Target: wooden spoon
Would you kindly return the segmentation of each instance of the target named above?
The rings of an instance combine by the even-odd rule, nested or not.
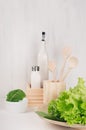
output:
[[[62,79],[65,67],[66,63],[72,52],[72,49],[69,47],[64,47],[62,51],[62,52],[64,59],[62,67],[60,72],[59,81],[62,81]]]
[[[72,56],[72,58],[71,56],[69,60],[68,63],[69,61],[69,66],[68,70],[65,74],[62,80],[64,81],[67,77],[71,70],[77,66],[78,64],[78,59],[76,57]]]
[[[49,70],[52,72],[53,76],[53,80],[56,81],[56,63],[53,61],[49,61],[48,66]]]

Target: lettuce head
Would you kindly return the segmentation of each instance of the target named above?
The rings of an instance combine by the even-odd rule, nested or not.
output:
[[[86,91],[85,80],[84,82],[83,78],[78,78],[78,82],[76,86],[72,88],[71,88],[67,91],[62,92],[57,99],[50,101],[49,105],[48,106],[48,114],[53,117],[54,117],[55,120],[58,120],[58,118],[62,121],[64,121],[68,123],[69,125],[78,124],[84,124],[82,125],[86,124]]]

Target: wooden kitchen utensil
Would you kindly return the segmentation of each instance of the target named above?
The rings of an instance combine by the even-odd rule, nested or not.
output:
[[[78,59],[76,57],[72,56],[72,58],[71,56],[68,62],[69,62],[69,67],[62,80],[64,81],[67,77],[71,70],[77,66],[78,64]]]
[[[57,98],[61,92],[66,90],[66,83],[62,81],[63,82],[49,80],[45,80],[43,83],[43,103],[46,104],[47,104],[52,100]]]
[[[72,50],[70,47],[67,47],[63,48],[62,52],[64,59],[62,67],[60,73],[59,77],[59,81],[62,81],[62,79],[65,67],[67,61],[70,56],[71,56]]]
[[[53,76],[53,80],[56,81],[56,63],[53,61],[49,61],[48,67],[51,72],[52,72]]]

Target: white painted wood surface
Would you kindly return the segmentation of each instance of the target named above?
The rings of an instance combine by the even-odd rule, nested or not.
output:
[[[41,32],[45,30],[47,37],[46,39],[49,58],[50,60],[55,59],[57,64],[57,73],[58,75],[62,64],[62,56],[61,52],[62,48],[66,45],[71,46],[73,50],[73,55],[77,56],[79,59],[79,65],[69,76],[67,80],[67,87],[74,86],[77,81],[77,77],[81,76],[85,78],[86,80],[86,62],[85,58],[86,52],[86,0],[0,0],[0,97],[5,96],[8,91],[12,89],[17,88],[25,89],[27,82],[30,82],[30,78],[31,66],[37,63],[36,62],[37,55],[41,42],[40,43],[41,37]]]
[[[51,124],[43,120],[34,112],[33,113],[33,109],[29,108],[28,107],[28,111],[25,113],[13,114],[15,113],[9,112],[7,111],[5,107],[5,104],[3,99],[0,99],[0,130],[41,130],[39,129],[44,130],[73,130],[73,129],[65,127],[63,127],[56,125]]]

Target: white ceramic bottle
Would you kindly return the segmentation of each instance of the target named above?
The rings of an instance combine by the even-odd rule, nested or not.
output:
[[[40,88],[41,86],[41,77],[39,71],[40,71],[39,68],[40,70],[39,66],[34,66],[32,67],[31,78],[31,88]]]
[[[43,86],[43,82],[44,80],[48,80],[48,56],[46,46],[45,36],[45,32],[42,32],[42,35],[41,46],[40,50],[38,54],[38,60],[37,58],[38,65],[40,68],[41,82],[41,88]]]

